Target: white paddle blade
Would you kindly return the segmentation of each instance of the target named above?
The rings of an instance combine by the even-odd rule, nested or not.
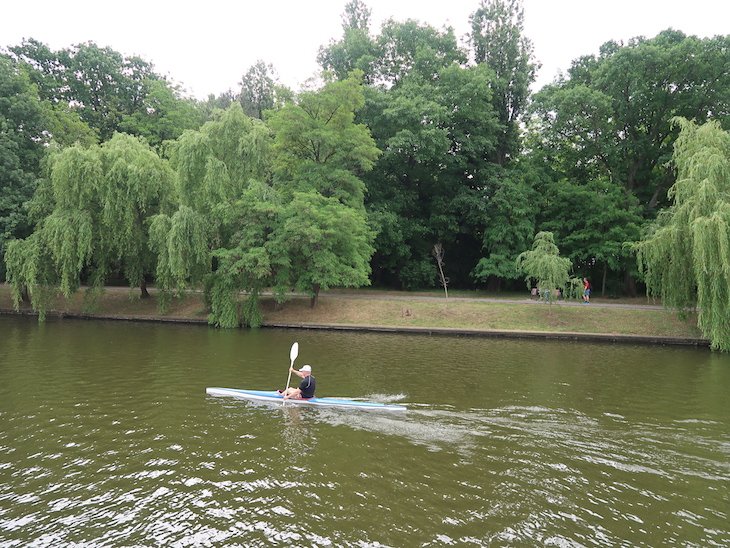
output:
[[[297,356],[298,356],[299,348],[298,342],[294,342],[291,348],[290,353],[290,359],[292,363],[296,360]]]

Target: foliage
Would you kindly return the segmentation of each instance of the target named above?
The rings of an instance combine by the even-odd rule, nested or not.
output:
[[[489,67],[496,76],[490,84],[494,109],[498,116],[501,128],[493,158],[496,163],[503,165],[510,158],[515,158],[519,151],[519,120],[527,104],[529,95],[529,87],[534,80],[539,65],[535,60],[531,41],[523,35],[524,25],[524,18],[521,0],[481,0],[480,7],[470,16],[471,32],[469,37],[473,50],[475,62]]]
[[[474,267],[473,276],[476,280],[486,281],[504,279],[516,279],[519,275],[514,264],[518,254],[527,247],[534,233],[537,197],[527,177],[519,170],[513,168],[499,172],[502,176],[494,176],[490,191],[482,205],[483,215],[482,249],[485,254]]]
[[[699,126],[680,117],[674,122],[682,129],[674,145],[674,160],[677,170],[677,180],[668,193],[674,204],[659,216],[650,233],[635,246],[639,267],[644,273],[648,294],[661,297],[664,305],[682,310],[698,307],[698,326],[710,340],[713,348],[730,351],[730,211],[730,133],[723,131],[717,122],[709,122]]]
[[[53,260],[47,247],[37,232],[22,240],[12,240],[8,242],[5,258],[8,282],[10,283],[14,306],[17,311],[24,296],[24,292],[28,292],[33,309],[39,312],[39,321],[44,321],[47,309],[55,292],[57,277],[53,268]]]
[[[99,143],[98,131],[90,127],[86,122],[82,121],[77,112],[65,104],[61,103],[52,103],[48,101],[43,101],[42,105],[45,115],[47,130],[47,136],[51,138],[52,142],[62,147],[72,146],[77,143],[87,147]]]
[[[188,206],[182,205],[171,215],[161,213],[151,217],[149,230],[150,248],[156,256],[155,280],[160,293],[160,310],[165,310],[172,294],[179,294],[187,287],[189,282],[202,280],[210,268],[210,261],[208,245],[209,231],[205,217]]]
[[[153,271],[155,262],[148,245],[148,218],[159,212],[170,211],[173,206],[173,173],[167,162],[161,160],[153,150],[140,140],[129,135],[117,134],[101,147],[104,176],[100,182],[99,191],[102,202],[102,228],[107,237],[112,260],[121,263],[126,278],[131,285],[143,284],[145,275]]]
[[[152,64],[138,57],[127,57],[108,47],[101,47],[93,42],[82,43],[57,51],[34,39],[27,39],[17,46],[9,48],[17,60],[26,67],[42,98],[52,104],[59,119],[56,124],[57,138],[71,144],[75,141],[58,129],[67,128],[75,120],[67,115],[74,112],[103,141],[107,141],[117,132],[126,132],[145,137],[154,147],[167,139],[175,139],[184,129],[198,127],[202,121],[198,110],[193,102],[182,98],[178,90],[155,72]],[[88,139],[84,138],[84,144],[88,144]],[[76,132],[84,130],[77,127]]]
[[[239,97],[240,102],[245,113],[249,116],[254,118],[263,119],[263,113],[267,110],[273,109],[276,104],[276,95],[277,87],[274,77],[274,70],[272,65],[259,60],[253,65],[249,69],[243,77],[241,81],[241,91]]]
[[[287,105],[272,114],[269,123],[275,135],[273,165],[277,186],[286,192],[314,190],[327,197],[334,197],[350,207],[363,207],[365,187],[358,174],[370,171],[379,153],[367,127],[354,121],[356,111],[363,107],[364,101],[360,74],[356,72],[345,80],[327,83],[320,91],[301,93],[296,104]]]
[[[470,272],[479,261],[482,247],[491,255],[501,243],[512,273],[515,258],[534,231],[529,186],[516,168],[507,172],[488,160],[496,145],[500,126],[493,109],[489,85],[494,74],[485,66],[466,68],[451,65],[441,70],[435,83],[425,83],[418,79],[404,79],[396,89],[370,91],[363,117],[373,130],[383,154],[372,173],[366,177],[368,192],[368,207],[374,222],[380,226],[373,269],[377,280],[387,283],[397,280],[404,287],[421,287],[434,284],[435,276],[431,255],[432,246],[439,241],[449,250],[451,279],[457,284],[471,283]],[[502,236],[488,227],[509,230],[509,225],[498,225],[506,214],[516,229],[507,240],[497,241]],[[520,196],[508,188],[519,188]],[[502,263],[495,253],[495,263]],[[485,278],[493,273],[485,271]]]
[[[377,40],[377,50],[380,57],[375,66],[375,74],[378,82],[387,86],[397,86],[407,77],[416,78],[424,82],[435,81],[440,70],[455,63],[460,64],[466,62],[466,54],[459,48],[452,28],[448,27],[440,31],[428,25],[423,25],[411,18],[401,23],[389,18],[383,25]]]
[[[605,179],[622,186],[637,199],[649,217],[655,216],[657,207],[665,204],[666,191],[675,179],[669,163],[677,130],[671,123],[673,116],[683,116],[701,123],[712,117],[726,124],[730,110],[730,73],[727,69],[727,53],[730,43],[730,36],[701,39],[668,29],[651,39],[637,38],[624,45],[609,41],[603,45],[598,56],[584,56],[575,61],[566,76],[534,95],[531,125],[536,137],[535,149],[565,177],[571,180]]]
[[[289,105],[272,114],[270,123],[275,135],[274,148],[274,184],[285,203],[279,226],[271,236],[272,261],[276,264],[276,283],[279,288],[289,285],[312,295],[312,306],[316,304],[319,290],[334,286],[356,286],[368,284],[373,234],[365,216],[364,203],[365,187],[359,175],[371,170],[379,152],[366,126],[355,123],[355,114],[364,104],[361,75],[356,71],[345,80],[327,83],[320,91],[302,93],[296,105]]]
[[[230,89],[229,89],[217,95],[210,93],[205,101],[201,101],[198,105],[206,120],[210,120],[215,112],[218,110],[225,110],[238,100],[236,94]]]
[[[203,121],[203,114],[193,101],[183,98],[179,89],[171,86],[165,81],[153,78],[146,82],[148,87],[146,95],[141,101],[141,105],[132,112],[123,116],[119,124],[120,130],[133,135],[141,136],[152,146],[159,150],[164,142],[176,139],[186,130],[199,128]]]
[[[26,288],[32,296],[40,288],[56,286],[67,298],[80,287],[82,274],[87,274],[93,285],[101,287],[112,272],[121,270],[130,284],[142,286],[144,295],[145,275],[152,273],[154,261],[147,243],[147,217],[168,206],[172,189],[172,170],[146,144],[131,136],[117,134],[107,143],[86,148],[79,145],[56,151],[50,158],[50,185],[42,186],[35,207],[47,212],[39,221],[33,234],[26,239],[13,241],[13,254],[8,260],[8,278],[18,296]],[[44,306],[46,301],[33,298],[33,307]]]
[[[14,63],[7,57],[0,55],[0,265],[2,261],[7,241],[15,237],[26,237],[31,231],[31,224],[24,205],[31,197],[37,184],[40,171],[44,145],[47,141],[44,131],[46,127],[46,110],[28,76]],[[0,280],[3,270],[0,266]]]
[[[480,0],[471,16],[467,47],[461,47],[451,27],[437,29],[414,20],[387,20],[378,31],[371,30],[371,12],[362,0],[350,0],[345,7],[340,38],[319,49],[323,86],[296,94],[276,83],[274,68],[260,60],[242,76],[240,91],[229,90],[199,102],[190,99],[147,61],[87,42],[56,50],[30,38],[0,57],[0,256],[7,250],[8,276],[18,297],[26,296],[41,310],[55,290],[70,294],[82,283],[96,285],[117,274],[142,287],[154,277],[162,306],[184,288],[204,286],[213,325],[261,324],[258,295],[272,287],[279,303],[292,288],[311,294],[314,303],[321,287],[370,283],[415,288],[435,285],[438,273],[431,253],[437,243],[448,255],[450,287],[472,287],[475,281],[497,291],[533,265],[525,254],[534,232],[551,232],[581,275],[597,275],[630,289],[634,266],[623,243],[638,239],[642,225],[657,217],[638,253],[651,291],[682,310],[702,303],[703,323],[711,332],[719,322],[721,289],[697,284],[696,264],[723,265],[722,231],[724,194],[718,176],[692,170],[723,170],[718,153],[687,152],[695,137],[708,140],[702,150],[713,151],[709,128],[670,123],[674,115],[729,128],[728,36],[701,39],[672,30],[623,44],[607,41],[597,54],[576,59],[568,73],[530,98],[529,91],[537,65],[524,26],[521,0]],[[673,149],[679,180],[670,161]],[[695,197],[692,188],[707,188]]]
[[[177,193],[180,203],[177,212],[156,217],[152,223],[153,245],[158,257],[157,284],[166,296],[205,282],[208,301],[211,305],[210,323],[231,328],[240,323],[236,295],[242,290],[257,292],[269,279],[268,258],[261,254],[266,235],[271,230],[270,207],[276,200],[270,187],[262,182],[270,179],[271,147],[270,132],[262,122],[245,116],[239,103],[233,103],[228,109],[214,113],[213,118],[198,131],[186,131],[170,149],[171,161],[177,172]]]
[[[485,5],[474,17],[480,48],[476,66],[464,68],[468,55],[458,45],[452,29],[438,30],[413,20],[385,22],[377,36],[370,35],[368,9],[359,1],[349,3],[343,16],[343,38],[320,50],[320,63],[341,78],[354,68],[361,68],[370,87],[365,91],[366,104],[357,116],[370,128],[382,153],[372,172],[364,176],[368,192],[367,209],[378,234],[372,268],[376,282],[411,287],[432,286],[437,276],[431,257],[433,245],[439,241],[450,252],[450,274],[457,285],[471,284],[473,267],[482,259],[482,269],[473,270],[478,279],[494,280],[505,271],[514,276],[514,259],[534,232],[534,215],[529,180],[516,167],[507,175],[495,165],[496,158],[518,155],[516,136],[512,139],[509,151],[502,150],[508,119],[514,132],[533,73],[528,42],[521,39],[521,14],[515,5],[498,14]],[[496,241],[508,228],[500,221],[509,215],[518,228],[514,237]],[[516,54],[508,48],[522,48]]]
[[[258,306],[258,296],[265,287],[275,284],[275,267],[271,249],[271,240],[279,222],[282,208],[278,194],[267,184],[253,180],[240,199],[229,211],[231,218],[226,220],[226,224],[235,228],[228,247],[222,247],[213,251],[213,256],[217,263],[217,270],[209,275],[208,283],[214,290],[211,306],[211,323],[224,327],[234,327],[237,323],[257,327],[263,322]],[[240,311],[240,318],[233,315],[234,307],[237,303],[237,295],[242,289],[249,294]]]
[[[569,280],[569,275],[571,268],[571,261],[566,258],[560,257],[559,248],[555,245],[552,233],[543,231],[536,234],[534,240],[532,249],[521,253],[517,258],[516,262],[518,271],[525,275],[528,289],[532,287],[533,280],[535,281],[540,295],[547,294],[551,298],[557,288],[565,293],[566,285]]]
[[[373,252],[372,243],[374,236],[367,223],[364,211],[343,204],[334,197],[326,197],[312,191],[308,192],[295,192],[293,198],[283,209],[280,228],[273,234],[270,248],[278,269],[284,276],[279,278],[293,285],[296,290],[308,293],[312,298],[314,308],[320,290],[332,287],[356,287],[369,284],[370,266],[369,262]]]
[[[614,271],[626,269],[631,253],[624,247],[625,242],[634,241],[639,238],[642,224],[641,213],[635,198],[618,185],[602,179],[591,180],[583,184],[562,179],[548,182],[540,192],[538,228],[552,232],[561,243],[561,252],[586,274],[596,264]]]
[[[370,20],[371,10],[360,0],[352,0],[346,4],[342,20],[343,36],[340,41],[333,41],[326,47],[321,47],[317,59],[324,70],[332,72],[340,80],[346,79],[353,70],[361,70],[366,83],[371,84],[374,79],[375,64],[380,57],[377,44],[370,35]]]

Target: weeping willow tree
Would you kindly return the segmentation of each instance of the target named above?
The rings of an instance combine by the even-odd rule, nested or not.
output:
[[[180,206],[174,214],[160,213],[150,218],[149,227],[149,245],[156,258],[155,282],[159,290],[158,306],[161,312],[167,311],[172,296],[180,296],[189,281],[201,280],[210,271],[210,259],[208,249],[208,230],[204,219],[191,208],[187,206]]]
[[[698,309],[698,327],[711,342],[712,348],[730,352],[730,134],[722,129],[717,122],[709,122],[699,126],[680,117],[673,121],[682,128],[674,146],[673,160],[677,170],[677,181],[669,191],[672,206],[662,212],[646,237],[635,246],[639,268],[643,273],[649,295],[661,298],[666,306],[682,311]]]
[[[22,240],[12,240],[8,243],[5,258],[7,270],[7,279],[11,286],[11,291],[15,309],[18,310],[26,294],[30,299],[32,308],[39,312],[39,321],[45,321],[46,312],[52,302],[58,283],[58,277],[54,267],[54,262],[48,247],[37,232]]]
[[[99,189],[102,208],[101,215],[101,232],[109,251],[109,259],[105,266],[118,265],[131,287],[139,287],[143,298],[149,297],[145,278],[154,272],[156,259],[149,245],[149,219],[154,215],[171,210],[175,204],[174,187],[174,174],[168,162],[163,160],[145,143],[138,138],[122,134],[116,135],[101,147],[104,175],[100,181]],[[101,277],[94,285],[102,285],[107,276],[105,271]]]
[[[49,158],[49,184],[43,184],[34,198],[34,208],[46,213],[39,220],[33,234],[28,238],[11,242],[6,259],[8,273],[17,309],[23,292],[28,291],[33,307],[43,319],[52,294],[58,291],[68,299],[79,287],[83,278],[95,289],[102,288],[109,275],[115,271],[123,272],[130,285],[139,287],[146,295],[145,276],[153,271],[154,258],[149,249],[147,235],[147,218],[171,202],[173,174],[170,167],[146,144],[131,136],[117,134],[102,146],[84,147],[80,145],[52,152]]]
[[[274,190],[261,182],[269,180],[270,133],[264,124],[245,115],[240,105],[236,103],[226,110],[221,111],[198,131],[186,131],[171,147],[171,161],[177,172],[177,189],[180,205],[174,213],[157,215],[151,222],[151,245],[157,255],[156,283],[162,291],[161,306],[165,306],[171,296],[183,292],[187,287],[204,284],[206,301],[210,308],[209,323],[224,327],[234,327],[240,324],[257,325],[261,323],[260,315],[256,315],[258,292],[269,281],[269,261],[258,233],[270,225],[264,221],[268,205],[264,195]],[[238,297],[240,291],[247,291],[249,296],[243,310],[239,310]]]
[[[521,253],[516,260],[517,271],[525,275],[528,289],[532,287],[532,281],[536,282],[539,294],[551,302],[556,289],[560,289],[563,293],[569,280],[569,275],[572,265],[570,259],[559,257],[559,249],[554,242],[553,232],[543,232],[536,233],[533,244],[532,249]]]
[[[43,207],[48,213],[39,223],[34,233],[26,239],[10,241],[6,257],[7,278],[11,285],[15,308],[19,307],[21,295],[26,291],[30,297],[33,309],[39,312],[41,322],[53,296],[59,289],[67,298],[80,286],[80,271],[86,267],[93,267],[91,261],[94,250],[103,247],[101,239],[92,227],[99,222],[100,206],[98,198],[98,187],[102,174],[99,147],[85,149],[79,145],[61,152],[56,152],[51,156],[50,191],[43,197],[51,202]]]

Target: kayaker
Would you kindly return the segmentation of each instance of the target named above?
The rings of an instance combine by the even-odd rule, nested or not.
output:
[[[284,399],[308,399],[314,397],[316,385],[316,381],[311,372],[312,370],[310,365],[304,365],[300,370],[295,370],[291,366],[289,371],[302,378],[302,380],[298,388],[288,387],[284,393]]]

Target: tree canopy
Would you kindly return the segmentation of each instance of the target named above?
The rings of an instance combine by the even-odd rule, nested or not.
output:
[[[147,218],[170,205],[173,179],[172,170],[147,144],[132,136],[117,134],[107,143],[85,147],[78,145],[57,151],[49,158],[50,174],[46,192],[37,195],[35,207],[47,212],[29,237],[12,241],[8,249],[8,280],[13,285],[16,304],[23,290],[28,290],[35,308],[43,311],[46,305],[46,289],[55,285],[67,297],[77,290],[84,274],[93,286],[102,287],[112,272],[121,271],[131,286],[140,286],[146,297],[145,276],[152,274],[153,259],[148,245]]]
[[[138,57],[127,57],[109,47],[101,47],[93,42],[82,43],[57,51],[34,39],[27,39],[17,46],[9,48],[15,58],[27,71],[41,98],[63,110],[74,112],[104,141],[111,139],[115,132],[125,132],[145,137],[153,147],[168,139],[175,139],[186,129],[198,128],[203,120],[200,112],[191,100],[184,99],[178,87],[167,82],[165,78],[156,73],[152,63]]]
[[[540,144],[560,170],[571,178],[582,180],[604,177],[621,186],[637,198],[649,217],[654,217],[658,205],[665,204],[667,190],[674,182],[674,172],[667,167],[678,130],[671,122],[674,116],[682,116],[700,123],[712,118],[726,124],[730,113],[730,98],[727,91],[730,85],[727,56],[730,46],[730,36],[701,39],[668,29],[651,39],[637,38],[624,45],[611,41],[603,45],[598,56],[586,56],[574,61],[567,75],[535,95],[532,121],[539,136]]]
[[[674,147],[673,161],[677,170],[677,180],[668,193],[673,205],[661,213],[645,238],[636,245],[638,264],[644,275],[649,294],[660,297],[665,305],[681,310],[697,308],[699,327],[710,340],[713,347],[726,351],[730,350],[730,224],[730,134],[713,121],[700,126],[683,118],[677,118],[674,123],[682,129]]]

